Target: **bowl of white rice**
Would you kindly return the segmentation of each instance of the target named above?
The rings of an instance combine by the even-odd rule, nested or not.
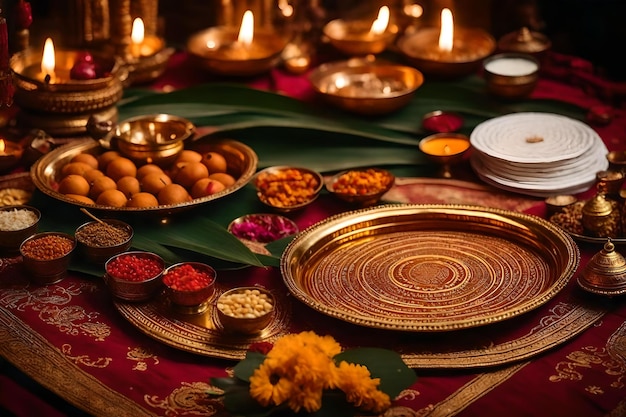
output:
[[[15,205],[0,207],[0,256],[13,256],[19,254],[19,249],[22,242],[27,238],[36,233],[41,216],[40,211],[34,207],[22,205]]]

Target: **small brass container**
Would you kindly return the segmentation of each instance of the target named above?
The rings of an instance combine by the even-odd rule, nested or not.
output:
[[[609,152],[606,156],[607,160],[609,163],[609,169],[611,170],[620,171],[626,173],[626,150],[621,151],[613,151]]]
[[[616,202],[608,199],[602,194],[598,194],[587,201],[582,208],[582,222],[584,230],[589,236],[598,237],[610,237],[615,238],[621,235],[621,224],[619,208]]]
[[[522,27],[519,31],[512,32],[504,35],[497,41],[497,46],[500,51],[507,52],[513,52],[537,55],[543,54],[546,51],[551,47],[551,41],[544,35],[538,32],[532,31],[526,27]]]
[[[578,284],[585,290],[597,294],[611,296],[626,294],[626,261],[622,255],[615,251],[615,246],[609,238],[604,245],[603,249],[592,257],[577,280]]]
[[[528,97],[535,89],[539,76],[539,61],[529,54],[511,53],[503,53],[486,58],[483,62],[483,75],[486,83],[487,91],[492,95],[507,99],[520,99]]]

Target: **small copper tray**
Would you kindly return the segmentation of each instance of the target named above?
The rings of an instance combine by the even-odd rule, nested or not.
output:
[[[204,312],[197,314],[187,314],[180,312],[172,306],[163,292],[155,299],[146,303],[135,303],[115,300],[114,305],[125,319],[149,336],[165,344],[185,351],[202,355],[227,359],[242,359],[247,349],[251,343],[273,341],[277,338],[288,333],[291,319],[291,305],[287,299],[288,291],[271,290],[277,302],[272,322],[258,334],[249,335],[230,333],[224,330],[218,319],[216,303],[211,303],[210,307]],[[218,287],[213,299],[215,300],[227,289]]]
[[[486,325],[512,318],[541,306],[563,289],[578,267],[580,256],[578,248],[572,238],[560,228],[538,217],[504,210],[469,206],[441,205],[389,205],[359,210],[328,218],[301,232],[286,249],[281,259],[281,271],[286,286],[296,298],[318,312],[357,325],[374,328],[415,332],[432,332],[456,330]]]

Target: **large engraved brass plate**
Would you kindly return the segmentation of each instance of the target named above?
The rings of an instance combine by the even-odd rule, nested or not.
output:
[[[418,332],[450,331],[496,323],[519,315],[541,306],[557,294],[568,282],[576,270],[580,257],[577,246],[566,232],[539,217],[503,210],[469,206],[431,205],[390,205],[359,210],[332,217],[313,225],[298,235],[285,250],[281,262],[281,271],[286,286],[295,297],[310,307],[329,316],[362,326],[385,329]]]

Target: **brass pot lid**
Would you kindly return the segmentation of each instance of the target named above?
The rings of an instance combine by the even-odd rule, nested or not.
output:
[[[518,52],[522,53],[537,54],[543,52],[551,47],[551,41],[543,34],[530,30],[526,27],[522,27],[519,31],[509,33],[502,36],[498,42],[498,48],[503,51]]]
[[[626,260],[620,253],[615,251],[615,246],[609,237],[604,245],[603,249],[592,257],[584,269],[582,274],[578,279],[579,285],[584,289],[590,292],[603,295],[618,295],[626,293]]]
[[[598,194],[586,202],[583,207],[582,210],[583,217],[589,216],[590,217],[597,217],[608,216],[612,212],[614,208],[610,201],[607,200],[602,194]]]

